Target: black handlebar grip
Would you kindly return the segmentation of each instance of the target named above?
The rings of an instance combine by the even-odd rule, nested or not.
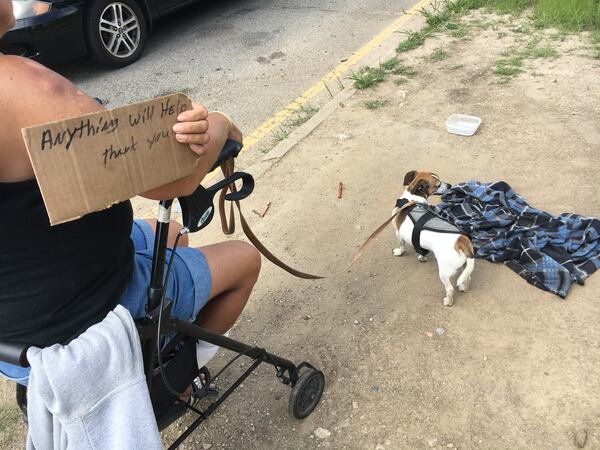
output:
[[[12,343],[0,342],[0,361],[15,365],[22,367],[28,367],[29,365],[26,355],[29,346],[24,344],[18,344]]]
[[[224,162],[231,158],[237,157],[244,145],[234,140],[230,139],[226,141],[216,162],[210,170],[211,172],[217,168]]]

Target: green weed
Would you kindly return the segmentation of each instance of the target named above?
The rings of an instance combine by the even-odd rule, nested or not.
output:
[[[439,62],[449,57],[448,53],[441,47],[436,49],[427,57],[427,61],[434,62]]]
[[[400,62],[397,58],[393,57],[381,63],[380,62],[380,66],[383,70],[388,71],[393,71],[400,63]]]
[[[370,110],[373,110],[378,109],[386,105],[388,101],[384,100],[367,100],[362,103],[364,107]]]
[[[409,36],[405,40],[400,42],[396,48],[396,52],[400,53],[405,52],[411,50],[420,46],[424,43],[426,38],[431,32],[431,30],[427,30],[423,30],[414,32],[404,32]]]
[[[354,87],[358,89],[365,89],[373,86],[385,80],[385,70],[380,67],[378,68],[373,68],[368,66],[364,66],[356,71],[351,71],[348,78],[354,81]]]
[[[396,75],[400,75],[408,77],[411,77],[417,74],[417,71],[413,68],[412,67],[401,64],[400,63],[393,71],[392,69],[392,73]]]

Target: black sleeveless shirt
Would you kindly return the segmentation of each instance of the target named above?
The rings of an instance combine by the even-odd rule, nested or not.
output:
[[[133,247],[129,237],[132,224],[132,209],[129,201],[115,205],[106,210],[87,215],[77,220],[51,227],[36,180],[0,184],[0,341],[32,344],[41,347],[59,343],[66,343],[92,325],[100,321],[115,307],[131,276],[133,264]]]

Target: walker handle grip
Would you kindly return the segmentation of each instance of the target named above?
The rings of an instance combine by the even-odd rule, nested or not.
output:
[[[225,143],[217,160],[213,166],[210,170],[211,172],[216,169],[224,162],[231,158],[237,157],[241,150],[244,145],[234,140],[228,139]]]

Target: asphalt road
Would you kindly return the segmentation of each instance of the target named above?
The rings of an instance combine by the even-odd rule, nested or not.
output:
[[[136,63],[121,70],[105,70],[84,58],[57,69],[91,95],[107,100],[112,107],[178,91],[183,92],[211,108],[229,112],[247,134],[300,95],[324,75],[368,41],[414,4],[416,0],[229,0],[214,2],[202,1],[157,22],[143,58]]]

